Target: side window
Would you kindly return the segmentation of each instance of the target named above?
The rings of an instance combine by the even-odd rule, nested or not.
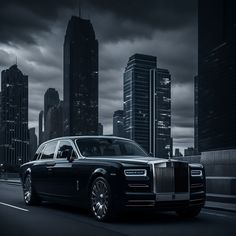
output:
[[[68,153],[69,154],[74,155],[74,157],[76,157],[74,152],[73,151],[73,147],[72,147],[70,142],[68,141],[60,141],[57,155],[57,158],[67,158]]]
[[[51,142],[46,144],[46,146],[43,151],[41,158],[42,159],[53,159],[55,150],[56,149],[57,141],[55,142]]]
[[[44,144],[40,146],[39,147],[36,152],[32,160],[34,161],[38,159],[42,151],[45,146],[45,144]]]

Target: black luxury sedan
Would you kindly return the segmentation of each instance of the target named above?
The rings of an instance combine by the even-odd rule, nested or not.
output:
[[[27,205],[37,204],[44,200],[49,200],[58,201],[76,206],[89,208],[98,221],[109,220],[120,211],[126,209],[148,209],[174,211],[180,216],[189,217],[193,217],[198,215],[205,202],[205,177],[203,165],[197,164],[189,164],[185,162],[169,159],[163,159],[150,157],[142,148],[133,141],[122,138],[106,136],[78,136],[74,137],[64,137],[51,140],[40,145],[32,161],[26,163],[21,166],[20,173],[24,194],[24,200]]]

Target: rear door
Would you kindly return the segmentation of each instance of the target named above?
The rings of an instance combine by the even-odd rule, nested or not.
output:
[[[51,141],[46,144],[37,162],[33,167],[32,169],[32,173],[34,181],[34,185],[35,185],[37,191],[41,194],[49,195],[53,194],[52,187],[53,175],[53,167],[55,164],[55,157],[56,149],[58,141]]]
[[[79,170],[78,168],[74,168],[74,162],[78,159],[78,155],[76,154],[76,150],[72,141],[70,140],[60,140],[58,146],[56,157],[56,162],[54,166],[53,167],[53,185],[54,191],[57,196],[61,198],[72,198],[76,197],[77,194],[79,189]],[[66,156],[69,152],[73,157],[75,160],[71,162],[67,159],[70,156]]]

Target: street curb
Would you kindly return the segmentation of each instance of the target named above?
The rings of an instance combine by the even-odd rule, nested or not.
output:
[[[20,186],[23,184],[19,181],[15,181],[7,180],[0,180],[0,182],[6,183],[11,185],[15,185]]]
[[[228,209],[220,207],[206,206],[205,204],[204,208],[207,209],[221,211],[227,212],[236,213],[236,210],[232,209],[230,209],[226,208]]]

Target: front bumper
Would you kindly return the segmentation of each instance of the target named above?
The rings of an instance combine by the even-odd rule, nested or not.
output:
[[[205,202],[205,193],[204,191],[200,191],[198,192],[190,193],[189,195],[189,199],[185,200],[185,199],[178,198],[177,194],[173,194],[173,199],[168,198],[166,201],[163,197],[160,201],[157,196],[157,195],[153,193],[142,193],[134,192],[136,193],[130,192],[126,192],[125,195],[124,203],[125,207],[130,208],[153,208],[157,210],[166,211],[182,209],[188,207],[197,206],[201,207],[204,206]]]

